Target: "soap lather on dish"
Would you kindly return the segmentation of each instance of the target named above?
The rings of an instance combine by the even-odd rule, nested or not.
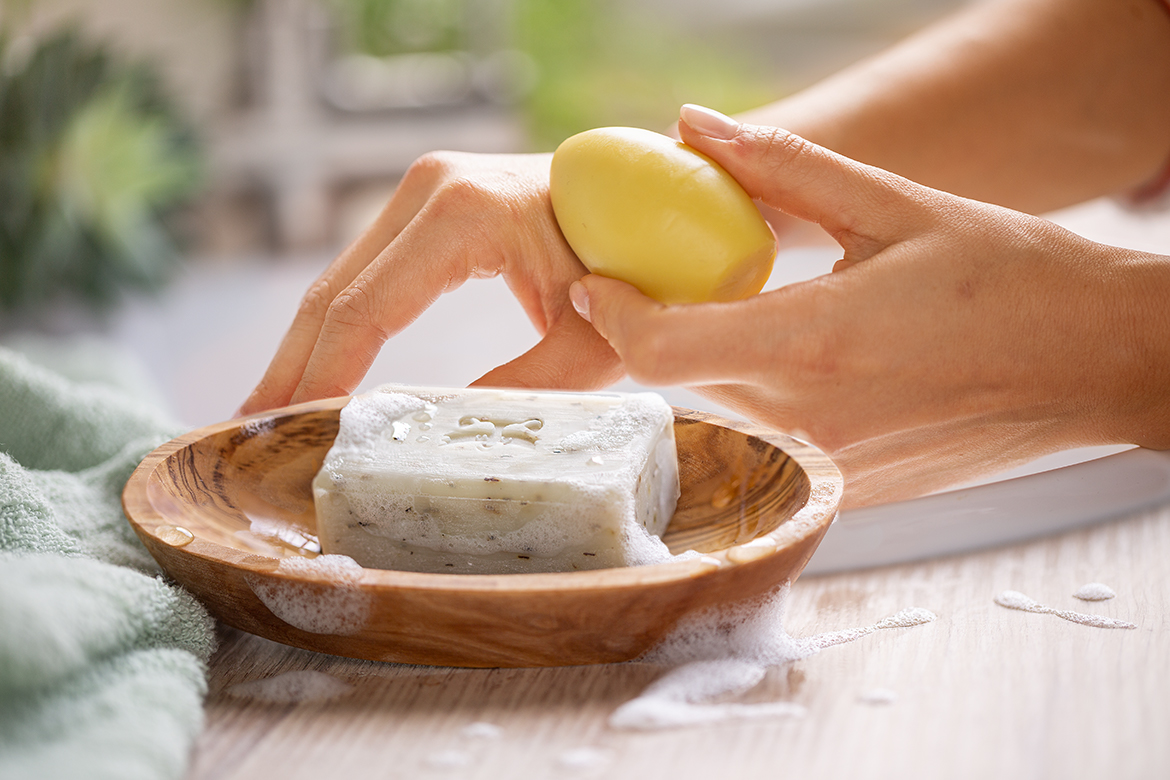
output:
[[[312,485],[322,552],[349,556],[365,567],[443,573],[514,573],[568,571],[649,564],[672,559],[660,538],[673,514],[680,493],[672,409],[658,394],[532,392],[477,388],[461,390],[386,386],[352,399],[342,411],[339,433]]]

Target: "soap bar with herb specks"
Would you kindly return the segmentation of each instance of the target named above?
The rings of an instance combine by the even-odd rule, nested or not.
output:
[[[659,539],[672,515],[680,492],[671,407],[653,393],[563,393],[471,388],[460,390],[387,386],[353,398],[342,411],[339,434],[313,484],[319,538],[324,553],[348,555],[365,567],[443,573],[514,573],[582,570],[660,562],[671,557]]]

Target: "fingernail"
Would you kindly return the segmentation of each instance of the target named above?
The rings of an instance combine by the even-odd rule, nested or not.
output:
[[[588,322],[591,322],[589,308],[589,296],[587,288],[581,282],[573,282],[569,289],[569,297],[574,308],[581,317]]]
[[[728,140],[734,137],[739,129],[740,123],[728,116],[708,108],[692,104],[684,104],[680,110],[680,119],[694,130],[704,135],[721,140]]]

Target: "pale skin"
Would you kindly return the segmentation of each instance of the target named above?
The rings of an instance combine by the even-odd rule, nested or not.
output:
[[[844,252],[832,273],[740,302],[664,307],[620,282],[587,275],[557,230],[547,198],[548,156],[428,155],[415,164],[376,222],[328,268],[306,297],[288,334],[242,413],[349,392],[360,382],[381,346],[439,296],[469,278],[502,275],[543,337],[534,349],[479,379],[481,384],[586,389],[605,387],[627,373],[644,384],[685,384],[759,422],[806,436],[834,456],[847,478],[847,503],[857,505],[912,496],[1078,444],[1127,443],[1170,448],[1170,258],[1097,245],[1029,214],[1142,185],[1170,159],[1170,15],[1158,0],[994,0],[975,7],[801,94],[743,116],[744,124],[695,107],[684,109],[679,128],[683,140],[718,160],[772,213],[774,229],[785,245],[829,236]]]

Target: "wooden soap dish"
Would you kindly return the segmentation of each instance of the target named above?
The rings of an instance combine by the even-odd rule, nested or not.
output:
[[[199,598],[214,616],[228,625],[289,645],[335,655],[381,661],[475,667],[553,666],[627,661],[650,649],[688,612],[758,596],[799,575],[838,511],[844,483],[838,470],[817,448],[778,433],[696,411],[674,410],[682,495],[664,540],[674,553],[697,549],[704,557],[651,566],[551,574],[451,575],[281,564],[282,559],[312,557],[318,552],[310,483],[338,431],[339,411],[349,399],[337,398],[294,406],[195,430],[156,449],[138,467],[124,488],[123,507],[135,531],[168,575]]]

